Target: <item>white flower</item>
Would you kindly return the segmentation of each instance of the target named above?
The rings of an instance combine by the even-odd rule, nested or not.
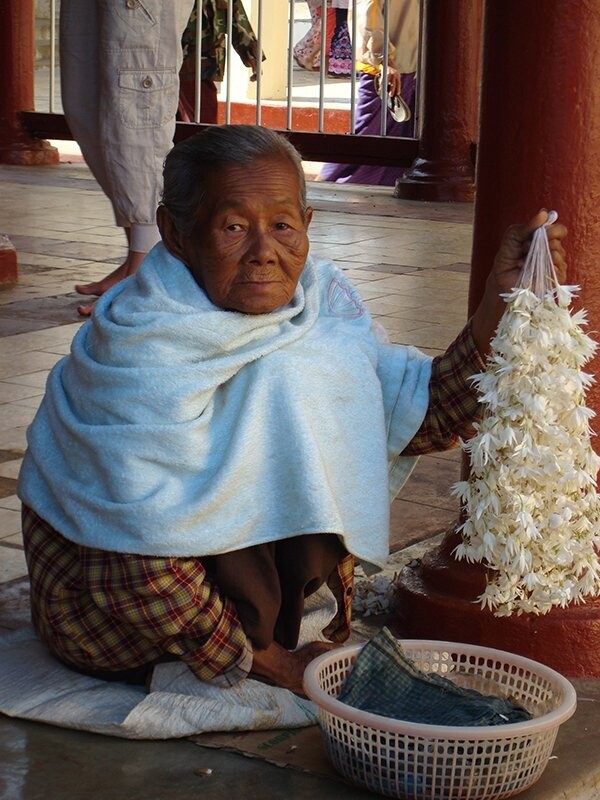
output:
[[[455,558],[487,564],[491,577],[478,602],[500,615],[525,612],[538,614],[600,594],[600,505],[596,491],[596,478],[600,462],[590,445],[592,410],[585,406],[585,392],[595,378],[581,370],[594,353],[597,345],[580,327],[586,323],[585,310],[570,314],[569,306],[579,287],[559,286],[551,276],[539,297],[531,288],[538,282],[530,267],[528,281],[504,296],[508,306],[494,337],[486,371],[472,377],[485,411],[472,439],[460,444],[470,457],[471,471],[468,479],[452,487],[464,508],[465,519],[460,528],[461,542],[454,550]]]
[[[354,594],[352,604],[353,610],[366,616],[388,612],[391,608],[394,598],[397,575],[390,577],[381,574],[377,574],[371,578],[367,578],[361,568],[357,566],[355,574]]]

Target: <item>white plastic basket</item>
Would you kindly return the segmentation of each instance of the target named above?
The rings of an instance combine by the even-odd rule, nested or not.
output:
[[[557,672],[532,660],[498,650],[473,645],[423,640],[400,640],[404,651],[425,672],[436,672],[459,685],[485,693],[509,697],[527,709],[534,716],[532,720],[498,726],[473,727],[439,726],[395,720],[359,710],[340,702],[336,698],[363,645],[343,647],[318,657],[307,667],[304,679],[305,691],[318,707],[319,718],[327,752],[334,766],[350,781],[386,796],[411,800],[499,800],[521,793],[539,779],[548,762],[559,726],[575,712],[576,695],[572,684]]]

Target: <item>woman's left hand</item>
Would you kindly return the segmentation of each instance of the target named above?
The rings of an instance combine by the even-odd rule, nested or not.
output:
[[[488,281],[490,291],[495,294],[509,292],[517,285],[525,258],[530,248],[532,236],[535,230],[545,224],[548,218],[548,212],[542,208],[527,224],[510,226],[504,235],[493,265]],[[560,284],[566,280],[566,256],[562,240],[568,235],[565,225],[554,223],[546,228],[549,245],[557,275]]]
[[[487,281],[483,298],[472,318],[472,333],[479,352],[483,355],[488,354],[490,341],[504,312],[506,305],[501,295],[509,292],[517,285],[534,231],[546,223],[549,213],[542,208],[527,224],[513,225],[506,230]],[[567,266],[563,241],[567,234],[566,226],[555,222],[546,229],[551,254],[559,282],[565,282]]]

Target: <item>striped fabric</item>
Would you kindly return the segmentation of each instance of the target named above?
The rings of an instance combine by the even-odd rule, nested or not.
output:
[[[468,439],[473,435],[473,422],[480,421],[482,408],[479,404],[477,392],[469,380],[471,376],[485,370],[485,364],[477,349],[473,339],[470,322],[461,332],[444,354],[433,359],[429,391],[429,405],[427,414],[419,430],[403,454],[413,456],[451,449],[458,445],[459,438]]]
[[[153,662],[167,654],[181,658],[201,680],[211,680],[221,675],[223,683],[235,683],[248,673],[252,662],[252,650],[239,621],[233,604],[205,579],[205,571],[200,560],[192,558],[163,558],[125,554],[81,547],[65,539],[32,511],[23,507],[23,535],[31,585],[32,617],[39,636],[56,656],[66,663],[80,669],[115,671],[126,670]]]
[[[201,680],[232,684],[246,676],[252,665],[252,647],[239,621],[234,605],[211,584],[200,559],[133,555],[82,547],[69,541],[28,508],[23,508],[23,535],[31,585],[32,617],[39,636],[59,659],[77,669],[116,672],[150,664],[166,656],[181,658]],[[405,453],[413,456],[456,446],[458,436],[470,436],[472,421],[478,417],[477,396],[467,379],[484,368],[467,326],[444,355],[433,359],[430,405],[426,419]],[[354,578],[354,559],[350,554],[341,560],[327,582],[338,602],[338,612],[324,632],[332,641],[343,642],[349,636]]]

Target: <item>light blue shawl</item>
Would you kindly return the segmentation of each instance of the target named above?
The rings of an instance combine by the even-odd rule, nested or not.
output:
[[[328,260],[309,258],[291,304],[267,315],[247,315],[216,308],[198,286],[188,269],[160,244],[153,249],[136,275],[111,288],[98,302],[92,319],[75,335],[70,354],[52,369],[42,404],[28,432],[28,446],[19,481],[20,498],[67,538],[82,545],[116,551],[161,556],[211,555],[307,533],[328,532],[340,535],[349,551],[370,565],[383,566],[388,555],[389,491],[396,494],[415,462],[398,456],[419,428],[427,408],[431,360],[415,349],[381,343],[374,331],[370,317],[352,286]]]

